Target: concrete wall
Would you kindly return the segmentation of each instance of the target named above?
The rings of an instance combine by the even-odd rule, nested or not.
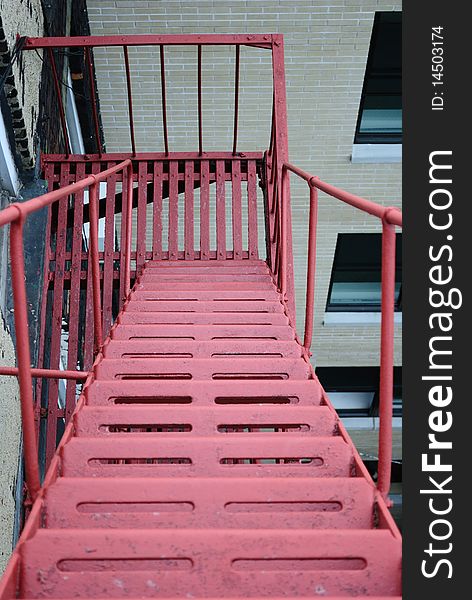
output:
[[[22,55],[21,59],[14,64],[12,74],[15,81],[11,84],[7,83],[5,87],[13,125],[17,152],[20,157],[22,167],[29,168],[33,166],[35,158],[36,130],[39,111],[39,94],[42,66],[41,58],[34,52],[27,52]],[[44,20],[40,0],[0,0],[0,22],[10,55],[13,50],[17,35],[24,36],[39,36],[43,35]]]
[[[17,380],[13,377],[0,377],[0,522],[1,526],[0,545],[0,574],[3,572],[12,550],[14,533],[15,503],[16,482],[19,464],[21,432],[21,421],[19,395]],[[0,360],[2,365],[15,366],[15,355],[12,341],[9,333],[6,329],[3,317],[0,310]]]
[[[91,33],[96,35],[162,33],[284,33],[285,39],[290,155],[292,162],[333,184],[386,205],[399,206],[401,194],[401,164],[353,164],[350,158],[375,11],[401,10],[401,2],[384,0],[170,0],[162,1],[126,0],[88,0]],[[320,202],[315,327],[314,362],[321,366],[363,366],[379,364],[379,325],[324,325],[324,312],[338,232],[380,232],[378,221],[321,195]],[[270,54],[261,49],[243,48],[241,52],[241,114],[240,150],[265,149],[268,143],[271,96]],[[197,149],[196,50],[179,47],[166,50],[170,148],[174,150]],[[215,51],[204,49],[203,98],[204,146],[206,150],[230,148],[232,128],[234,49]],[[162,133],[158,52],[149,48],[130,51],[133,74],[134,106],[139,150],[162,150]],[[127,124],[126,91],[121,51],[106,52],[99,50],[94,52],[107,151],[129,150],[129,139]],[[293,180],[292,193],[296,287],[299,328],[303,326],[305,282],[308,196],[306,187]],[[401,364],[400,327],[397,328],[395,364]],[[184,73],[184,62],[191,67]]]
[[[4,569],[13,547],[16,506],[16,490],[19,465],[21,436],[21,422],[19,392],[16,377],[0,377],[0,574]],[[5,121],[14,142],[12,150],[16,155],[19,170],[29,169],[34,166],[36,149],[36,130],[39,111],[39,94],[42,66],[41,59],[34,53],[26,53],[13,66],[12,76],[5,85],[8,113]],[[0,22],[2,50],[0,60],[5,64],[11,57],[17,34],[32,36],[43,35],[43,18],[40,0],[0,0]],[[12,338],[5,324],[8,307],[7,268],[8,258],[7,229],[5,226],[0,232],[0,365],[15,366],[15,353]],[[0,190],[0,208],[15,200]]]

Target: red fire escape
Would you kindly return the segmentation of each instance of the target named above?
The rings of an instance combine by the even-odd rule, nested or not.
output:
[[[18,366],[0,372],[17,375],[20,384],[29,517],[0,585],[0,598],[238,598],[345,597],[398,598],[400,594],[401,537],[388,509],[391,455],[395,226],[401,226],[401,213],[344,192],[293,166],[288,159],[283,39],[282,35],[165,36],[26,39],[24,50],[46,48],[58,92],[58,111],[64,132],[65,154],[42,156],[42,167],[51,191],[33,200],[12,205],[0,213],[0,226],[9,223]],[[312,334],[318,191],[381,219],[383,232],[379,472],[375,486],[318,380],[309,359]],[[82,47],[92,74],[92,48],[122,46],[128,91],[131,152],[107,155],[99,144],[96,155],[71,154],[55,64],[55,49]],[[201,48],[207,45],[230,45],[236,49],[234,141],[230,152],[205,153],[202,146]],[[240,48],[249,45],[272,53],[273,75],[272,135],[266,153],[237,150]],[[164,48],[181,44],[195,46],[198,58],[199,149],[194,153],[176,153],[168,148]],[[164,152],[136,153],[128,46],[151,45],[160,46]],[[42,297],[39,369],[31,369],[21,230],[29,213],[48,206],[44,288]],[[306,181],[309,192],[308,268],[304,338],[296,333],[289,179],[290,173]],[[65,319],[68,328],[67,369],[60,369],[61,329]],[[48,468],[42,484],[38,464],[38,430]],[[98,220],[105,219],[104,249],[98,249]],[[58,400],[58,380],[67,380],[64,402]],[[258,227],[266,236],[264,253],[259,246]],[[96,107],[92,112],[98,141],[99,121]],[[106,183],[106,197],[100,198],[100,184]],[[84,382],[77,401],[77,382]],[[83,224],[90,232],[84,244]]]

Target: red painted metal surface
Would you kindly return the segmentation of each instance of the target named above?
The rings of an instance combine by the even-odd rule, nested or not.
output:
[[[85,380],[90,373],[86,372],[67,370],[61,370],[45,369],[31,368],[31,377],[39,377],[56,379]],[[19,369],[15,367],[0,367],[0,375],[17,376],[19,375]]]
[[[282,207],[280,228],[281,232],[281,289],[284,296],[287,292],[287,273],[289,261],[287,253],[288,237],[288,181],[290,171],[306,181],[310,189],[310,207],[308,253],[306,312],[304,343],[305,352],[309,354],[312,340],[314,305],[314,293],[318,199],[318,189],[333,197],[362,211],[377,217],[382,220],[382,262],[381,285],[381,333],[379,414],[380,418],[379,435],[378,488],[388,505],[388,495],[390,487],[392,450],[393,384],[394,307],[395,267],[395,226],[402,226],[402,212],[394,207],[385,207],[330,185],[289,163],[284,163],[282,170],[282,191],[280,202]]]
[[[121,35],[99,36],[80,36],[39,38],[27,37],[25,43],[24,50],[43,48],[88,47],[137,46],[162,45],[238,45],[254,46],[271,49],[274,38],[278,41],[282,39],[282,35],[260,34],[245,34],[217,35],[185,34],[181,35]]]
[[[0,226],[11,222],[11,253],[19,368],[0,368],[0,374],[17,375],[20,383],[27,485],[34,506],[0,585],[0,600],[16,598],[140,598],[144,597],[245,598],[317,597],[400,598],[401,537],[387,509],[391,456],[393,313],[395,226],[401,225],[401,214],[330,186],[289,163],[282,35],[225,36],[128,36],[28,39],[26,48],[84,46],[91,66],[91,47],[123,46],[127,79],[132,154],[104,154],[79,156],[66,154],[42,157],[50,193],[0,212]],[[321,386],[308,359],[313,326],[318,190],[383,219],[380,442],[379,479],[376,488]],[[239,93],[239,60],[241,44],[272,50],[274,85],[271,141],[263,165],[261,153],[236,153]],[[202,152],[201,85],[201,46],[215,43],[236,45],[233,152],[207,153]],[[199,152],[169,154],[165,89],[164,45],[196,44],[198,55]],[[128,45],[160,45],[164,153],[136,154]],[[28,213],[49,206],[39,370],[30,367],[21,226]],[[296,333],[288,171],[305,179],[310,187],[310,206],[305,333],[303,344]],[[35,423],[45,407],[50,416],[46,433],[49,468],[40,489]],[[258,178],[264,190],[267,263],[258,259]],[[68,379],[65,404],[58,403],[57,384],[46,386],[33,406],[32,377]],[[67,372],[59,369],[64,319],[68,325]],[[98,223],[104,217],[104,251],[98,248]],[[54,454],[59,421],[65,420],[65,432]],[[77,404],[74,380],[85,380]],[[200,215],[199,241],[195,239],[195,216]],[[82,226],[89,223],[89,236],[82,237]],[[106,183],[106,194],[100,193],[100,182]],[[94,118],[99,143],[98,117]]]
[[[165,152],[165,156],[167,157],[169,153],[168,138],[167,120],[166,99],[165,67],[165,60],[164,47],[162,44],[160,47],[160,65],[161,87],[162,116],[163,120],[163,129]]]
[[[59,449],[60,475],[54,471],[37,502],[42,504],[42,526],[23,539],[19,550],[21,562],[20,597],[186,597],[278,597],[311,596],[314,589],[326,596],[399,597],[400,539],[394,524],[376,528],[375,507],[384,503],[370,479],[356,468],[356,454],[349,437],[340,434],[339,419],[326,398],[285,313],[286,307],[265,262],[256,259],[206,262],[190,261],[147,261],[98,358],[74,415],[73,428]],[[2,599],[6,598],[12,583],[6,582]],[[143,328],[139,321],[146,314],[151,318]]]
[[[136,149],[134,127],[132,96],[131,76],[130,71],[129,58],[127,46],[123,46],[123,50],[125,66],[127,86],[128,108],[129,123],[130,133],[130,138],[133,158],[136,154]]]
[[[169,243],[173,258],[192,260],[205,260],[217,258],[216,240],[210,238],[210,227],[216,231],[215,195],[210,195],[211,186],[216,187],[217,161],[197,158],[182,160],[182,155],[172,153],[166,161],[161,153],[158,160],[150,160],[150,155],[138,154],[133,161],[133,182],[129,177],[129,171],[114,173],[106,177],[106,191],[102,188],[94,216],[102,219],[101,230],[104,235],[104,248],[99,253],[103,332],[107,332],[116,317],[117,309],[128,296],[130,282],[135,276],[137,261],[139,271],[146,260],[167,259]],[[66,368],[90,370],[93,360],[94,344],[93,285],[93,261],[89,259],[90,249],[86,244],[82,248],[82,230],[90,221],[91,205],[84,202],[82,183],[70,200],[68,209],[64,203],[59,221],[54,212],[48,222],[45,263],[50,266],[46,279],[44,296],[48,301],[42,306],[39,367],[59,369],[60,349],[64,350],[59,327],[49,328],[54,305],[56,323],[67,321],[68,336]],[[227,202],[231,199],[232,209],[228,213],[226,248],[220,247],[223,257],[248,260],[250,251],[257,254],[257,181],[261,171],[261,161],[230,155],[220,161],[220,187],[225,181]],[[45,421],[47,445],[44,450],[46,465],[51,461],[56,446],[57,430],[63,419],[68,423],[80,389],[71,379],[67,384],[65,405],[57,402],[59,387],[57,383],[47,384],[40,381],[37,385],[36,422]],[[101,162],[96,155],[95,160],[57,161],[55,157],[45,156],[42,160],[49,187],[53,189],[79,181],[91,173],[97,174],[105,166],[112,169],[118,162],[103,154]],[[169,177],[173,174],[171,209],[174,215],[170,220],[171,230],[163,226],[168,223],[164,199],[170,194]],[[251,224],[243,246],[242,223],[248,221],[252,209]],[[195,230],[195,217],[200,214],[199,232]],[[57,259],[63,268],[56,272]],[[56,239],[63,239],[62,246],[56,244]],[[133,195],[133,208],[127,200]],[[180,199],[183,195],[183,206],[179,208]],[[61,290],[66,301],[61,302]],[[226,229],[223,222],[218,230]],[[125,259],[129,252],[131,261]]]
[[[238,124],[239,102],[239,91],[240,69],[240,46],[236,46],[235,67],[235,85],[234,108],[234,115],[233,138],[233,155],[236,155],[237,144]]]
[[[94,72],[91,49],[87,46],[85,49],[85,55],[89,78],[92,112],[96,144],[99,157],[101,157],[103,152],[100,134],[99,120],[96,100],[96,96],[94,76]]]
[[[202,46],[198,44],[197,51],[197,88],[198,110],[198,138],[199,156],[203,155],[203,134],[202,111]]]
[[[46,437],[46,453],[53,454],[56,446],[56,426],[59,415],[57,394],[58,382],[56,376],[59,366],[63,305],[67,212],[69,195],[88,187],[93,191],[100,182],[116,172],[131,167],[130,161],[126,161],[95,176],[90,176],[72,185],[68,185],[69,166],[61,167],[60,188],[42,196],[23,203],[15,203],[0,212],[0,226],[10,223],[10,252],[12,267],[12,284],[15,307],[15,325],[17,345],[18,376],[21,399],[26,481],[29,497],[33,500],[38,496],[40,484],[39,480],[38,457],[32,384],[33,371],[31,367],[24,268],[23,236],[23,224],[26,217],[32,212],[44,207],[57,207],[57,227],[55,237],[54,300],[52,308],[52,331],[49,366],[51,371],[52,380],[49,386],[49,399],[48,408],[54,427],[47,428]],[[97,321],[97,315],[101,315],[100,282],[98,272],[98,258],[97,235],[91,235],[91,254],[96,262],[94,270],[93,291],[94,327],[96,343],[99,339],[101,344],[101,316]],[[93,224],[97,225],[97,215],[92,212]],[[93,192],[89,206],[93,209]]]

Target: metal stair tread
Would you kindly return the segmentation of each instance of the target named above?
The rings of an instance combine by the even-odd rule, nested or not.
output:
[[[140,596],[147,597],[184,596],[188,594],[218,597],[237,597],[265,596],[274,591],[283,589],[293,595],[306,596],[323,589],[325,596],[396,595],[400,593],[399,577],[401,545],[387,530],[286,530],[276,533],[271,530],[239,531],[230,529],[206,531],[204,536],[200,530],[99,530],[95,529],[76,530],[42,529],[22,546],[21,551],[24,561],[21,593],[25,596],[40,597],[46,590],[49,597],[64,597],[73,592],[74,597]]]
[[[113,478],[74,478],[60,477],[47,491],[45,498],[44,521],[49,528],[150,528],[202,528],[281,529],[291,528],[322,529],[333,528],[370,529],[373,521],[371,506],[375,492],[374,487],[362,478],[334,478],[308,481],[304,478],[280,478],[248,479],[240,478],[222,480],[206,478]]]
[[[274,476],[286,477],[297,476],[322,477],[352,476],[354,467],[352,447],[339,436],[321,437],[298,436],[294,434],[281,435],[269,433],[262,439],[251,434],[242,433],[237,436],[187,436],[184,445],[180,436],[144,438],[132,433],[124,439],[100,437],[73,437],[62,449],[62,476],[94,476],[105,477],[138,475],[143,477],[168,476],[180,476],[193,477],[207,475],[211,477]]]
[[[287,404],[308,405],[318,405],[322,402],[324,395],[318,380],[270,380],[264,381],[264,386],[262,390],[259,381],[232,381],[229,389],[226,380],[213,380],[209,386],[206,381],[188,380],[161,380],[157,388],[155,381],[140,380],[136,381],[122,380],[95,380],[84,392],[88,405],[107,405],[120,403],[120,399],[125,398],[132,404],[139,404],[135,399],[141,399],[148,403],[154,398],[157,404],[179,404],[183,398],[186,404],[205,405],[213,405],[220,403],[220,408],[224,409],[224,405],[236,403],[245,403],[283,406]]]
[[[215,406],[164,405],[156,406],[148,405],[85,406],[74,416],[75,433],[77,437],[88,436],[123,437],[128,434],[110,432],[107,428],[114,428],[150,427],[164,429],[159,435],[169,435],[175,432],[164,432],[166,428],[173,426],[175,430],[181,424],[182,433],[194,435],[215,435],[224,428],[270,428],[287,429],[301,436],[327,436],[335,434],[338,420],[333,410],[327,406],[306,406],[293,404],[280,406],[228,405],[222,410],[215,410]],[[268,432],[250,432],[254,435],[266,436]],[[147,437],[154,433],[144,433],[140,435]],[[221,435],[233,435],[228,432]]]

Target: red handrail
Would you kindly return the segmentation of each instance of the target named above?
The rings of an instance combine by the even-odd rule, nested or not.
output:
[[[280,95],[276,88],[282,89],[284,83],[279,76],[283,67],[283,37],[279,34],[209,34],[151,35],[73,36],[34,38],[25,36],[22,51],[45,49],[51,66],[54,86],[57,99],[65,149],[65,157],[69,158],[72,151],[66,121],[61,89],[62,82],[58,76],[54,55],[55,49],[83,48],[85,65],[88,75],[88,90],[90,95],[92,120],[99,159],[105,153],[100,135],[100,123],[94,71],[94,61],[93,54],[94,48],[108,48],[121,47],[123,51],[124,66],[126,81],[128,108],[128,116],[132,157],[136,157],[136,133],[133,113],[132,76],[128,47],[159,46],[161,101],[163,140],[165,156],[169,156],[169,132],[168,127],[165,47],[194,45],[197,49],[197,103],[198,125],[198,155],[203,156],[202,77],[202,47],[215,46],[235,46],[233,139],[232,140],[232,156],[236,156],[238,139],[240,92],[240,55],[241,45],[272,51],[274,82],[274,95]],[[275,78],[275,70],[279,72]]]
[[[132,162],[128,159],[100,173],[88,176],[77,182],[22,203],[14,203],[0,212],[0,227],[10,223],[10,254],[13,297],[15,309],[14,316],[16,339],[17,368],[1,367],[0,374],[17,376],[19,380],[23,433],[26,483],[30,500],[34,501],[40,490],[40,482],[33,402],[32,377],[44,377],[82,380],[87,377],[89,373],[31,368],[31,359],[28,326],[28,317],[24,265],[23,228],[25,220],[28,215],[42,208],[49,206],[63,198],[89,186],[90,231],[90,257],[92,264],[93,305],[94,321],[95,351],[100,351],[102,341],[102,323],[100,289],[100,274],[98,244],[98,220],[97,201],[99,184],[109,176],[128,169],[128,208],[126,222],[127,243],[125,250],[125,259],[126,271],[129,279],[131,252],[131,230],[130,213],[132,206],[132,195],[133,181]],[[130,283],[128,278],[125,288],[128,292]]]
[[[63,379],[75,380],[79,381],[84,380],[89,376],[89,371],[83,371],[62,370],[54,369],[47,369],[31,368],[31,375],[36,378]],[[0,376],[18,376],[19,369],[15,367],[10,367],[0,366]]]
[[[287,190],[290,172],[304,180],[309,185],[310,199],[307,281],[306,290],[305,325],[303,346],[307,357],[310,356],[310,349],[312,342],[314,306],[317,216],[318,206],[318,189],[333,197],[362,211],[381,219],[382,223],[381,311],[380,374],[379,394],[380,398],[379,413],[379,453],[377,487],[380,493],[387,502],[390,488],[392,451],[393,383],[394,308],[395,268],[395,226],[402,227],[402,212],[394,207],[386,207],[355,195],[322,181],[318,178],[289,163],[284,163],[282,167],[282,187],[279,202],[280,223],[278,228],[281,232],[279,250],[281,292],[285,298],[287,290]]]

